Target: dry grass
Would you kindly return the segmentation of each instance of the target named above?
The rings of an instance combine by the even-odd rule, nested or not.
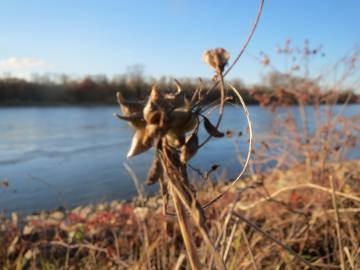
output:
[[[255,269],[254,264],[259,269],[306,269],[306,265],[301,263],[299,256],[309,262],[318,269],[340,269],[341,261],[339,234],[341,239],[345,269],[358,269],[360,265],[360,191],[351,184],[360,179],[360,161],[350,161],[339,164],[326,165],[327,172],[323,177],[334,180],[334,188],[336,192],[337,211],[333,207],[331,183],[321,186],[308,182],[303,166],[286,171],[275,171],[270,174],[253,176],[245,180],[247,189],[243,182],[236,185],[224,196],[205,211],[206,223],[210,237],[219,239],[217,246],[222,252],[227,269]],[[152,197],[145,199],[126,203],[114,202],[108,205],[88,206],[65,212],[42,213],[38,216],[30,216],[25,220],[15,218],[2,220],[0,235],[0,264],[3,269],[167,269],[190,269],[190,263],[184,259],[185,247],[182,240],[179,224],[174,217],[167,217],[162,214],[161,197]],[[203,202],[226,188],[226,184],[208,185],[198,192],[198,201]],[[201,263],[208,261],[208,245],[202,240],[200,232],[192,231],[195,235],[194,242]],[[287,248],[286,250],[269,238],[274,238]],[[237,217],[245,217],[249,224]],[[298,255],[293,256],[289,249]],[[269,197],[265,189],[272,195]],[[277,192],[281,186],[282,192]],[[170,210],[174,207],[171,203]]]

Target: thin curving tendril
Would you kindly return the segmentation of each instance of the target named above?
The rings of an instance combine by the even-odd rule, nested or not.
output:
[[[228,84],[230,88],[236,95],[239,99],[240,101],[246,117],[249,129],[249,145],[246,160],[243,167],[241,171],[235,180],[223,191],[214,198],[209,201],[202,206],[204,209],[208,207],[214,203],[219,199],[227,192],[239,181],[241,177],[244,173],[249,163],[252,149],[253,134],[252,129],[252,123],[251,121],[249,112],[245,103],[239,92],[235,87],[228,83]]]

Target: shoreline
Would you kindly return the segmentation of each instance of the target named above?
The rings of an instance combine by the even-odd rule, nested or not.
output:
[[[32,267],[37,269],[42,262],[49,267],[62,268],[66,262],[76,268],[84,268],[83,262],[92,269],[144,269],[144,256],[154,256],[168,261],[167,265],[174,265],[183,248],[182,243],[175,240],[180,236],[179,228],[175,218],[171,216],[164,216],[162,212],[162,199],[159,194],[145,198],[138,197],[128,201],[115,200],[107,203],[85,205],[70,209],[47,211],[21,217],[14,213],[8,218],[2,217],[0,227],[0,240],[3,244],[0,248],[0,265],[9,267],[20,260],[23,267]],[[303,165],[284,171],[266,172],[244,178],[216,203],[205,210],[209,230],[214,233],[225,220],[230,208],[236,213],[240,213],[266,231],[277,237],[302,256],[309,256],[308,250],[321,250],[324,243],[320,240],[326,232],[324,228],[334,221],[331,199],[332,192],[328,182],[309,182]],[[329,164],[324,167],[322,179],[333,176],[336,180],[338,203],[342,219],[348,218],[351,222],[352,234],[360,236],[360,197],[360,159]],[[282,260],[285,252],[276,248],[262,236],[253,232],[258,238],[248,238],[263,250],[268,250],[270,255],[263,258],[261,265],[264,270]],[[226,188],[228,184],[220,181],[217,185],[207,181],[206,185],[199,183],[195,188],[201,188],[197,193],[197,197],[203,204]],[[232,255],[229,260],[236,266],[237,254],[246,254],[246,250],[237,246],[235,237]],[[299,229],[309,226],[306,239],[300,234],[294,235],[286,228],[295,226]],[[319,259],[325,255],[321,253],[307,258],[314,262],[326,263]],[[178,255],[167,256],[161,252],[169,248]],[[283,264],[297,265],[293,258]],[[240,227],[233,227],[236,231],[235,235],[241,236]],[[251,262],[243,258],[242,267]],[[298,242],[303,243],[305,249],[299,249]],[[204,248],[199,241],[199,249]],[[245,227],[248,232],[252,228]],[[172,205],[169,212],[173,212]]]

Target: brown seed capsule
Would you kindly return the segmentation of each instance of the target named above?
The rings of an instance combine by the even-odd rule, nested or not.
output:
[[[133,113],[141,112],[143,110],[144,106],[145,105],[140,102],[132,101],[126,101],[124,97],[121,93],[122,92],[117,92],[116,97],[117,95],[117,100],[121,110],[125,116],[127,116]]]
[[[147,176],[146,183],[147,185],[151,185],[159,181],[159,178],[162,177],[163,172],[160,160],[158,156],[155,156]]]
[[[123,115],[115,114],[116,117],[122,120],[127,121],[130,125],[136,129],[143,128],[145,127],[146,123],[143,118],[142,113],[143,112],[137,112],[127,115]]]
[[[206,130],[210,135],[214,137],[218,137],[219,138],[224,136],[224,133],[221,132],[213,125],[211,123],[205,116],[204,119],[204,126]]]
[[[132,139],[131,145],[129,151],[127,155],[127,158],[130,158],[141,153],[147,151],[150,147],[151,149],[151,142],[149,141],[144,141],[145,131],[145,129],[137,129]]]
[[[226,134],[227,138],[232,138],[233,134],[234,133],[230,130],[227,130],[225,134]]]
[[[198,149],[198,137],[196,133],[193,133],[188,139],[185,144],[185,145],[182,146],[180,158],[181,162],[185,164],[186,163],[195,155]]]
[[[221,73],[223,72],[224,68],[228,62],[230,55],[225,49],[221,48],[218,48],[206,51],[203,55],[203,61],[210,66],[216,70],[216,72]]]
[[[179,109],[177,109],[171,113],[170,120],[170,125],[169,129],[174,133],[178,135],[178,136],[185,135],[185,133],[191,131],[196,127],[197,123],[197,118],[194,113],[185,110]]]

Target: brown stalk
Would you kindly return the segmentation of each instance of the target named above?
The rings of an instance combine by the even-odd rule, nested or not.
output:
[[[335,211],[334,212],[336,225],[336,229],[337,239],[339,247],[339,254],[340,260],[341,270],[345,270],[345,262],[343,250],[342,238],[340,226],[340,221],[337,203],[336,192],[334,182],[333,175],[330,175],[329,178],[330,186],[332,190],[332,201],[333,207]]]
[[[186,166],[182,164],[182,168],[177,168],[171,159],[166,153],[160,155],[164,170],[169,181],[169,184],[174,202],[177,213],[179,224],[185,228],[186,216],[185,209],[188,211],[207,246],[211,254],[214,258],[217,269],[222,270],[226,269],[225,265],[220,255],[210,240],[205,223],[205,218],[200,205],[192,192],[187,185],[188,181],[186,171]],[[198,257],[197,253],[192,248],[190,245],[186,245],[189,260],[196,260],[190,256]],[[188,230],[184,230],[183,239],[187,241],[192,237]],[[179,210],[183,210],[184,212],[178,211]]]
[[[232,242],[235,235],[236,230],[238,225],[237,221],[233,226],[231,230],[229,238],[228,238],[226,247],[223,255],[223,259],[225,263],[226,263],[229,253],[231,245]]]
[[[253,267],[256,270],[258,270],[258,268],[256,264],[256,263],[251,247],[248,239],[246,233],[242,224],[240,224],[241,231],[245,241],[247,248],[249,252],[249,256],[250,256]]]
[[[197,270],[197,269],[201,270],[202,268],[201,262],[199,261],[199,257],[197,253],[196,248],[192,239],[192,235],[190,231],[190,227],[188,221],[187,222],[186,212],[183,205],[181,201],[177,195],[174,191],[174,186],[173,186],[170,181],[170,188],[172,195],[173,200],[181,232],[184,243],[188,256],[189,261],[192,269]]]

